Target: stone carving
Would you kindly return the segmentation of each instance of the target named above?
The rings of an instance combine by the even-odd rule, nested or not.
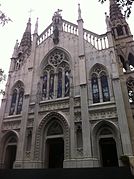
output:
[[[16,129],[20,129],[20,125],[21,121],[19,120],[12,121],[14,120],[10,121],[4,121],[2,125],[2,130]]]
[[[40,154],[39,155],[41,148],[40,150],[41,144],[41,140],[42,130],[44,130],[44,128],[49,122],[53,117],[57,119],[62,124],[64,132],[63,131],[64,135],[65,151],[64,157],[66,158],[64,159],[68,159],[70,154],[69,147],[70,140],[69,135],[69,127],[67,122],[65,118],[60,114],[56,112],[52,112],[47,115],[45,117],[41,122],[37,131],[36,142],[35,151],[34,155],[36,160],[37,160],[41,159],[39,158]]]
[[[53,31],[53,41],[56,46],[59,42],[59,31],[57,26],[55,26],[55,29]]]
[[[53,41],[56,46],[59,42],[59,29],[61,28],[62,24],[62,18],[60,12],[63,10],[58,9],[54,14],[53,19],[52,17],[53,23]]]
[[[55,67],[59,65],[57,64],[59,64],[64,60],[65,56],[65,54],[64,53],[57,50],[53,53],[52,52],[52,56],[51,54],[49,58],[49,63],[55,66]]]
[[[116,110],[112,109],[111,110],[107,111],[109,110],[105,111],[97,111],[99,110],[95,111],[89,112],[90,120],[95,120],[106,119],[117,118],[117,114]]]

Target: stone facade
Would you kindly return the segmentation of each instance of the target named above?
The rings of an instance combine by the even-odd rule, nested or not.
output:
[[[59,10],[53,14],[52,22],[44,31],[41,35],[38,35],[38,18],[32,40],[31,39],[31,23],[29,18],[27,26],[20,43],[16,42],[11,60],[8,79],[6,87],[5,95],[3,96],[0,115],[0,168],[52,168],[61,167],[70,168],[89,167],[112,166],[124,165],[120,159],[122,155],[133,156],[134,152],[134,134],[133,111],[134,98],[133,94],[134,76],[133,68],[134,66],[134,42],[128,25],[115,1],[110,1],[110,17],[106,15],[107,33],[100,35],[96,34],[83,28],[83,20],[81,16],[80,4],[78,8],[78,18],[77,25],[69,22],[63,19]]]

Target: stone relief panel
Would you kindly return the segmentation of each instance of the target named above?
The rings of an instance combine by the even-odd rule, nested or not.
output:
[[[20,129],[20,127],[21,121],[19,120],[13,120],[15,121],[11,120],[13,121],[3,121],[2,128],[2,130],[7,130]]]
[[[31,119],[28,119],[27,123],[27,127],[33,127],[34,123],[34,118],[29,118]]]
[[[108,109],[110,110],[106,109],[108,110],[97,110],[89,111],[89,119],[92,120],[109,119],[116,118],[117,118],[117,111],[114,109]]]
[[[79,111],[75,112],[75,120],[74,118],[75,122],[80,122],[81,120],[81,113],[82,112]]]
[[[69,100],[63,100],[65,101],[61,100],[63,101],[53,101],[44,103],[40,103],[40,111],[38,112],[43,112],[55,110],[60,110],[64,109],[69,108]]]

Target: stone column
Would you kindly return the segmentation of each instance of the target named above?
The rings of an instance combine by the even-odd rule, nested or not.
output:
[[[17,147],[16,160],[14,166],[14,168],[24,168],[23,164],[25,155],[25,141],[26,133],[27,121],[28,117],[29,103],[29,94],[25,94],[24,97],[23,104],[22,117],[21,122],[20,133]]]
[[[75,118],[74,113],[74,91],[73,82],[70,86],[70,102],[69,100],[70,108],[70,145],[71,159],[75,158],[75,130],[74,127],[75,129],[74,122]],[[71,84],[71,79],[70,82]]]
[[[132,155],[132,148],[131,144],[129,131],[128,124],[126,109],[125,103],[122,91],[121,78],[121,76],[119,76],[119,72],[120,70],[118,68],[119,66],[116,61],[116,56],[113,49],[111,49],[110,54],[112,70],[112,80],[114,93],[115,99],[117,110],[118,118],[118,122],[121,136],[123,152],[124,155]]]

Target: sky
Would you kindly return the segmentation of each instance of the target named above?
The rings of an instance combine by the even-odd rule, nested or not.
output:
[[[29,17],[31,17],[32,29],[33,33],[35,24],[37,16],[39,19],[39,34],[44,31],[47,26],[52,22],[52,17],[54,13],[57,9],[61,9],[63,10],[61,14],[62,14],[63,19],[77,24],[78,14],[78,3],[80,3],[82,17],[84,21],[84,28],[99,34],[102,34],[106,32],[105,13],[106,11],[109,15],[109,1],[107,0],[107,2],[102,5],[98,2],[98,0],[62,0],[46,0],[48,1],[42,0],[12,0],[14,1],[8,0],[0,0],[1,7],[0,8],[3,11],[11,18],[13,22],[10,22],[4,26],[5,27],[0,26],[0,68],[2,67],[6,74],[8,74],[9,67],[10,63],[10,59],[12,56],[13,51],[15,43],[17,39],[20,41],[24,32]],[[130,26],[130,28],[133,35],[134,33],[134,7],[132,7],[132,13],[129,19],[127,20]],[[0,88],[1,86],[3,89],[4,84],[0,84]],[[30,13],[30,9],[32,9],[32,12]]]

